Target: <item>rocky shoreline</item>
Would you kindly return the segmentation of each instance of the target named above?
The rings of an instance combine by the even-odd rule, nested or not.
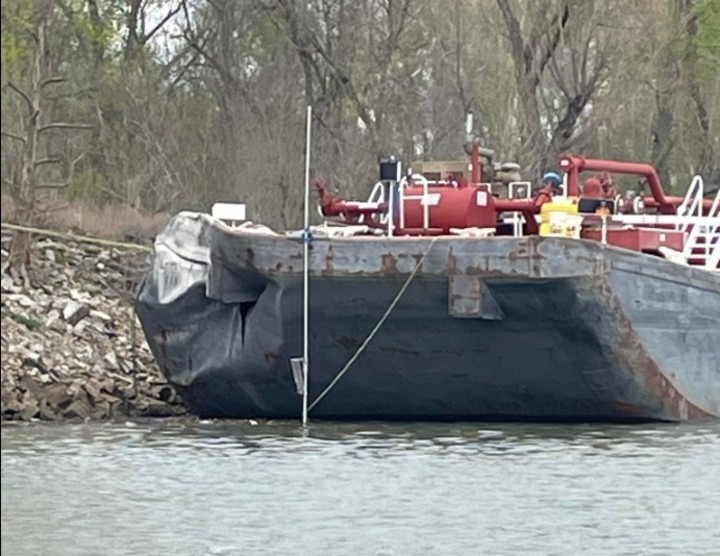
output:
[[[28,268],[30,281],[29,288],[21,276],[11,271],[1,277],[2,302],[1,321],[1,417],[3,421],[24,421],[99,420],[126,417],[167,417],[184,415],[187,411],[175,390],[167,382],[155,363],[132,307],[133,293],[149,265],[149,251],[141,246],[122,248],[35,234],[33,238],[32,257]],[[12,232],[2,229],[2,263],[6,261]]]

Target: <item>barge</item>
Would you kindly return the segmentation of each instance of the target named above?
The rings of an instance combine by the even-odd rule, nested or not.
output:
[[[297,232],[277,233],[249,222],[236,226],[202,213],[179,213],[156,239],[152,267],[138,294],[136,307],[145,335],[160,367],[194,413],[210,418],[299,418],[303,397],[312,419],[580,421],[678,421],[720,417],[720,194],[706,199],[701,178],[695,177],[685,197],[667,196],[654,169],[646,164],[561,155],[556,169],[538,188],[517,179],[517,167],[497,165],[474,138],[466,143],[467,160],[418,164],[404,174],[399,160],[390,159],[381,164],[380,178],[367,201],[353,201],[334,196],[319,179],[314,184],[324,224]],[[636,193],[619,194],[614,180],[633,175],[644,186]],[[308,276],[309,292],[304,310],[303,272]],[[310,324],[303,347],[303,310]]]

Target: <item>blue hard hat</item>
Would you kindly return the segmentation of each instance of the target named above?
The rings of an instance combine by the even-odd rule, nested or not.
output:
[[[559,185],[562,183],[562,179],[560,175],[554,172],[547,172],[543,177],[542,182],[546,182],[550,181],[555,183],[555,185]]]

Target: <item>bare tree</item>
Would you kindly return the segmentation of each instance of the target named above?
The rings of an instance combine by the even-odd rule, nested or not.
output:
[[[720,188],[720,154],[717,150],[718,146],[717,134],[713,142],[712,131],[711,114],[703,97],[698,76],[698,61],[700,57],[697,44],[698,28],[697,0],[676,0],[685,27],[686,37],[686,44],[684,56],[685,75],[687,82],[688,92],[693,104],[695,114],[693,119],[696,125],[698,139],[697,146],[699,153],[697,160],[696,172],[706,177],[709,182],[715,184],[713,190]],[[716,80],[716,84],[720,84],[720,75]]]
[[[507,29],[511,52],[514,62],[517,91],[523,111],[520,128],[520,134],[522,142],[521,152],[528,155],[533,162],[525,165],[538,172],[545,163],[544,159],[548,150],[548,139],[543,131],[539,101],[537,94],[544,72],[560,43],[562,34],[570,19],[570,3],[566,0],[556,7],[550,7],[547,2],[542,5],[549,17],[541,14],[534,22],[526,40],[520,22],[513,9],[509,0],[496,0]]]
[[[8,88],[22,99],[25,105],[24,131],[2,130],[2,134],[18,143],[20,147],[15,160],[11,163],[12,171],[9,178],[5,178],[13,203],[14,217],[17,222],[28,225],[34,225],[37,215],[37,202],[39,190],[58,189],[68,185],[78,158],[69,162],[65,179],[57,182],[43,181],[43,168],[63,162],[61,158],[46,155],[42,143],[48,133],[57,130],[65,130],[92,129],[89,125],[58,121],[46,122],[44,116],[44,100],[46,89],[52,85],[62,83],[63,78],[52,73],[49,61],[50,56],[47,35],[51,26],[53,3],[47,2],[37,11],[35,28],[30,32],[33,45],[33,66],[28,90],[24,90],[11,81],[7,83]],[[26,232],[20,232],[13,235],[9,256],[2,270],[3,274],[11,268],[18,269],[27,285],[29,282],[27,269],[30,259],[30,249],[31,235]]]
[[[616,42],[612,34],[604,30],[613,12],[605,6],[597,6],[592,2],[546,1],[538,4],[525,31],[509,0],[496,0],[506,26],[515,68],[517,92],[522,109],[520,132],[522,140],[521,152],[526,158],[526,166],[535,174],[554,165],[559,152],[581,145],[583,136],[579,132],[580,121],[599,85],[608,73],[609,57]]]

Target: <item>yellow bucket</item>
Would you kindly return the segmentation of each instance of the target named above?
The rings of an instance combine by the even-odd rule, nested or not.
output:
[[[583,219],[582,215],[573,214],[569,214],[565,212],[553,211],[547,212],[547,222],[543,222],[540,227],[540,235],[545,236],[568,237],[579,238]]]

